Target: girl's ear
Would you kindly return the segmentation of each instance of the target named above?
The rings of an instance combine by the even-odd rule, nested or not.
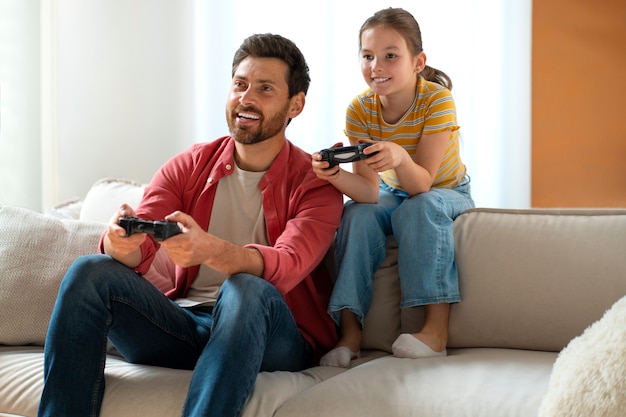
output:
[[[416,64],[415,69],[417,74],[418,74],[425,68],[426,64],[426,54],[423,52],[421,52],[417,55],[416,60]]]

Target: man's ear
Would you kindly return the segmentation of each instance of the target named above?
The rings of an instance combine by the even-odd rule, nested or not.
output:
[[[299,115],[302,111],[304,107],[305,103],[305,96],[304,92],[300,92],[293,96],[290,100],[290,106],[288,115],[290,119],[294,118]]]

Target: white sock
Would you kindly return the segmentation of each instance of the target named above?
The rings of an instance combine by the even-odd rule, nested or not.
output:
[[[320,363],[321,366],[333,366],[338,367],[349,368],[351,361],[360,357],[360,351],[352,352],[349,348],[345,347],[338,347],[333,349],[327,353],[321,358]]]
[[[404,334],[398,335],[398,337],[392,346],[392,352],[395,357],[416,359],[421,358],[445,356],[447,355],[447,351],[437,352],[433,350],[421,341],[410,334]]]

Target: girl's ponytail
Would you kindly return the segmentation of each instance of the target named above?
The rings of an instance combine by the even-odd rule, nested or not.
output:
[[[428,81],[435,82],[445,87],[450,90],[452,90],[452,82],[449,76],[444,72],[426,65],[420,73],[421,76]]]

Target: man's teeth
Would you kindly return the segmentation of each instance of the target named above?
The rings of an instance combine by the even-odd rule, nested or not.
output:
[[[260,117],[254,114],[246,113],[240,113],[239,112],[238,117],[242,118],[258,120],[259,118]]]

